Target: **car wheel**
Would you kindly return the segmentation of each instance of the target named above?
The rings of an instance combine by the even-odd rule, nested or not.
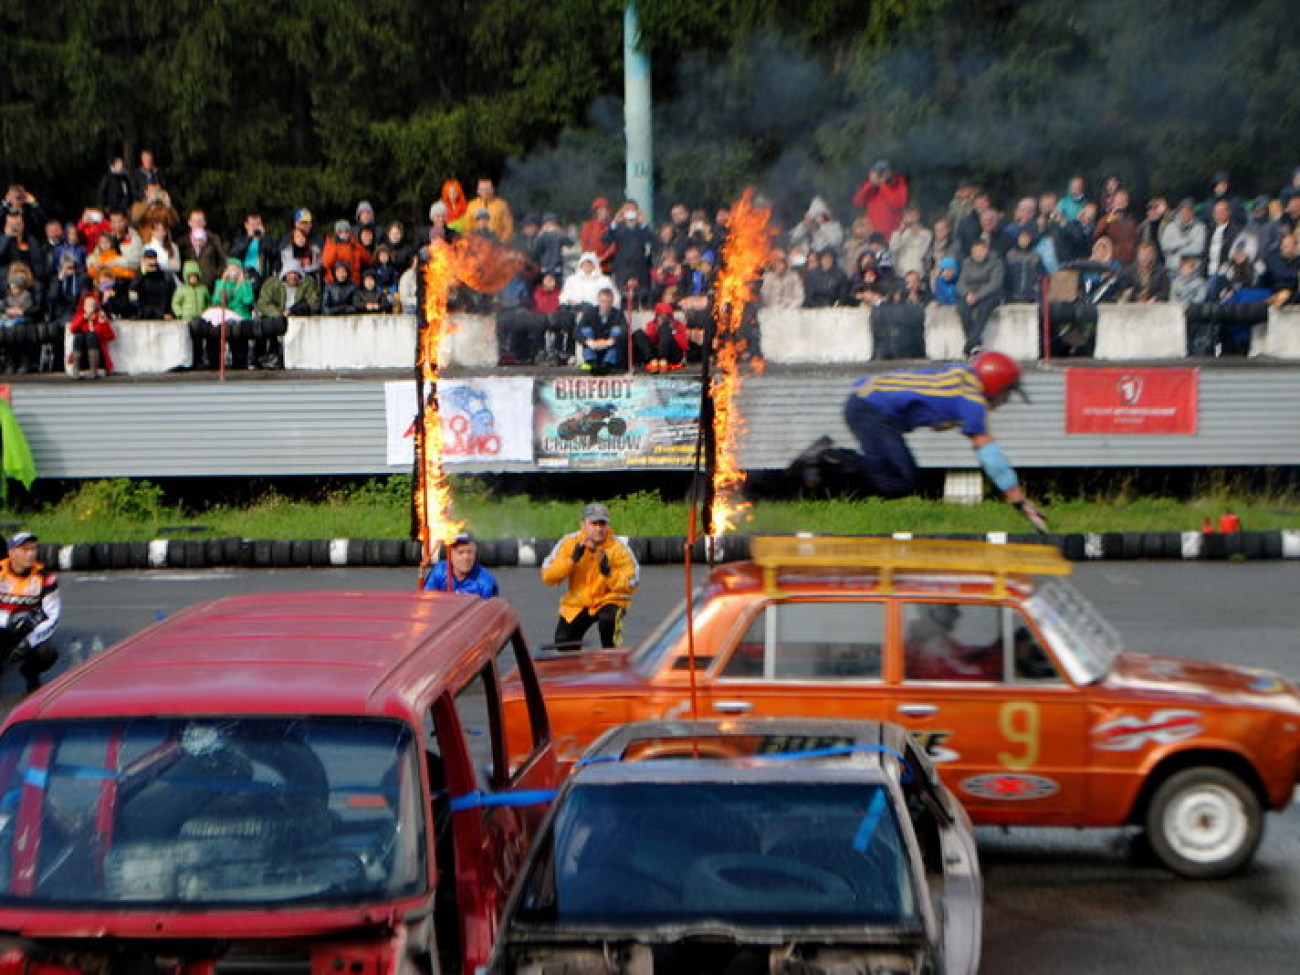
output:
[[[1218,878],[1236,872],[1253,856],[1262,836],[1263,814],[1258,797],[1239,777],[1223,769],[1197,766],[1172,775],[1155,791],[1146,816],[1146,830],[1152,849],[1163,864],[1176,873],[1192,879]]]

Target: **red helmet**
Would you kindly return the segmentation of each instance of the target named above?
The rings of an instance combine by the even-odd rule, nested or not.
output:
[[[987,398],[993,399],[1013,391],[1020,391],[1021,370],[1017,363],[1004,353],[993,351],[982,351],[972,359],[971,366],[976,375],[980,380]]]

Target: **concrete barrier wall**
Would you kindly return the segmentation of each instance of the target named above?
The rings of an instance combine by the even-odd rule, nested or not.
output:
[[[416,325],[412,315],[291,317],[284,340],[286,365],[289,370],[342,371],[409,368],[414,358]],[[773,363],[793,365],[847,365],[871,360],[874,351],[868,311],[860,308],[764,309],[759,316],[764,356]],[[1173,304],[1099,306],[1095,358],[1103,360],[1143,360],[1180,359],[1186,356],[1186,330],[1181,306]],[[186,323],[171,321],[116,321],[117,339],[111,350],[117,372],[132,375],[160,374],[190,365],[190,342]],[[1009,304],[996,309],[986,333],[985,346],[1026,361],[1040,357],[1040,308],[1030,304]],[[495,318],[489,315],[454,315],[455,328],[446,336],[444,356],[452,366],[489,369],[498,363]],[[1271,308],[1268,323],[1254,328],[1250,355],[1300,361],[1300,307]],[[939,361],[961,359],[964,337],[955,308],[933,305],[926,310],[925,343],[928,358]],[[634,328],[644,324],[648,314],[633,313]]]

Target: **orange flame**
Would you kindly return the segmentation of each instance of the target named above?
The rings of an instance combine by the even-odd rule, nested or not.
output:
[[[711,515],[712,531],[717,537],[734,528],[751,506],[738,498],[747,474],[739,466],[737,453],[746,422],[737,402],[743,382],[742,358],[748,344],[739,332],[748,310],[752,315],[756,285],[771,254],[773,231],[770,226],[771,208],[754,202],[752,190],[747,190],[733,209],[727,238],[722,251],[722,266],[717,279],[714,309],[716,325],[715,347],[716,367],[711,390],[714,413],[713,423],[716,448]],[[762,374],[764,362],[754,356],[749,364],[755,374]]]
[[[443,467],[443,431],[438,397],[434,393],[443,363],[443,339],[454,331],[454,322],[448,311],[448,295],[453,286],[461,282],[480,292],[496,292],[506,285],[518,271],[523,259],[519,254],[505,250],[485,237],[473,234],[449,244],[439,240],[431,241],[424,276],[425,294],[423,311],[424,325],[420,332],[417,363],[420,376],[431,392],[426,403],[416,441],[418,478],[414,487],[419,539],[426,562],[431,560],[438,545],[447,546],[465,524],[452,518],[453,497],[450,484]]]

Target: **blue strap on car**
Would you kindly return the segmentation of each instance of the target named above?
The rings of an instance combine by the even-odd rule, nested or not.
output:
[[[984,471],[995,486],[1004,492],[1011,490],[1019,485],[1019,479],[997,442],[988,442],[976,450],[976,455]]]
[[[519,791],[489,794],[478,791],[452,798],[449,803],[449,808],[452,813],[466,810],[494,806],[524,806],[545,804],[551,802],[556,794],[556,790],[523,790]]]
[[[883,789],[877,789],[873,798],[854,838],[852,845],[854,852],[865,853],[871,843],[885,810],[885,794]]]

